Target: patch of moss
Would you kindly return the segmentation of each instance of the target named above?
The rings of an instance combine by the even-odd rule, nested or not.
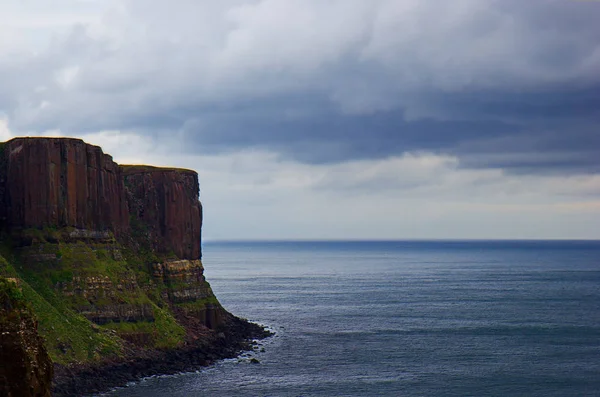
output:
[[[189,169],[170,167],[158,167],[146,165],[120,165],[120,167],[124,172],[127,175],[142,173],[161,172],[170,171],[174,172],[187,173],[191,173],[196,174],[196,171]]]
[[[0,300],[3,306],[10,306],[15,309],[24,308],[26,307],[24,296],[21,289],[13,280],[5,278],[0,276]]]
[[[207,306],[212,305],[218,305],[220,304],[216,296],[210,296],[203,299],[195,300],[197,301],[189,302],[177,303],[176,306],[190,312],[204,310]]]
[[[57,296],[53,290],[47,287],[43,281],[30,276],[28,282],[23,282],[23,292],[26,298],[31,304],[38,319],[40,334],[45,337],[48,351],[53,361],[65,364],[75,361],[93,361],[99,359],[108,354],[120,355],[122,349],[121,341],[113,335],[107,332],[101,332],[98,327],[82,316],[73,311],[60,296]]]
[[[178,346],[183,342],[185,335],[185,329],[180,325],[169,311],[154,305],[153,310],[155,318],[155,322],[157,333],[156,347],[163,348],[170,348]]]
[[[116,334],[127,340],[130,335],[135,335],[140,339],[145,339],[147,347],[162,348],[173,348],[182,344],[185,336],[185,330],[168,311],[153,304],[153,310],[155,321],[121,322],[111,322],[102,326],[102,328],[116,332]],[[148,338],[142,338],[140,334],[145,334]]]
[[[18,277],[18,275],[16,271],[1,254],[0,257],[0,276],[8,278],[13,278]]]
[[[152,264],[162,261],[149,247],[123,247],[113,241],[74,241],[68,238],[70,231],[66,229],[43,228],[23,231],[30,244],[23,246],[21,237],[10,241],[5,235],[0,241],[0,276],[18,279],[22,300],[30,306],[39,323],[39,333],[46,341],[47,349],[53,361],[59,363],[90,362],[112,355],[122,355],[124,350],[124,340],[135,342],[139,336],[144,346],[155,348],[175,348],[184,342],[186,331],[177,321],[164,297],[170,292],[189,287],[185,282],[166,285],[152,277]],[[121,304],[136,305],[151,305],[155,321],[118,322],[97,326],[77,312],[89,312],[90,307],[99,308]],[[175,305],[185,310],[195,311],[204,310],[207,305],[218,305],[217,297],[211,296],[203,300]],[[101,287],[82,293],[89,283],[90,276],[102,279],[109,278],[112,285],[110,293],[105,294]],[[119,250],[123,255],[114,255],[115,250]]]
[[[28,245],[35,244],[41,244],[46,242],[42,229],[33,228],[29,228],[21,231],[19,234],[24,243]]]
[[[119,260],[115,260],[106,248],[95,249],[94,245],[81,242],[74,243],[61,243],[57,245],[58,250],[57,255],[59,264],[56,271],[64,273],[67,272],[76,273],[81,276],[87,276],[102,275],[110,277],[111,280],[117,282],[130,272],[125,261]],[[101,247],[106,247],[102,244]]]
[[[54,362],[66,364],[76,361],[93,361],[109,355],[119,355],[122,351],[122,343],[118,338],[108,332],[102,331],[88,320],[71,309],[64,300],[49,287],[44,279],[31,272],[25,271],[18,272],[10,263],[0,256],[0,264],[3,274],[18,276],[19,289],[15,296],[21,299],[29,305],[38,321],[38,331],[45,340],[46,347],[50,356]]]

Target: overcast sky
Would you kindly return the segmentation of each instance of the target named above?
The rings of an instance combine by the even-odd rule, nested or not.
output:
[[[189,167],[199,172],[205,214],[204,237],[208,240],[223,239],[600,238],[600,1],[542,0],[175,0],[3,0],[0,5],[0,141],[23,135],[76,136],[101,146],[119,162]]]

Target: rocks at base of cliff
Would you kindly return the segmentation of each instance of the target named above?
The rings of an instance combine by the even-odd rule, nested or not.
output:
[[[102,392],[114,387],[123,386],[132,381],[138,380],[144,377],[155,375],[172,374],[193,371],[213,363],[217,360],[236,357],[243,351],[253,349],[248,340],[253,339],[260,339],[273,335],[258,325],[235,317],[227,312],[227,317],[219,328],[217,332],[209,332],[200,340],[195,343],[188,343],[184,348],[168,350],[136,350],[125,360],[117,360],[107,361],[93,365],[85,365],[65,367],[60,365],[55,366],[56,375],[54,380],[53,397],[62,397]]]
[[[0,364],[0,395],[8,397],[49,397],[53,373],[53,366],[42,339],[37,332],[37,323],[24,302],[19,289],[15,281],[0,277]]]

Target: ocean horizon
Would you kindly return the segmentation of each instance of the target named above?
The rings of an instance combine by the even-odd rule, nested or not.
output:
[[[285,243],[289,242],[316,243],[337,243],[335,242],[352,243],[358,242],[367,243],[379,242],[382,243],[400,243],[423,242],[427,243],[442,242],[471,242],[475,243],[482,242],[600,242],[600,239],[569,239],[565,238],[549,239],[537,239],[533,238],[527,239],[479,238],[423,238],[414,238],[382,239],[356,238],[358,239],[346,238],[315,239],[309,238],[287,238],[283,239],[203,239],[202,244],[212,245],[217,244],[261,243]]]
[[[223,306],[234,314],[267,326],[276,333],[274,337],[258,342],[254,350],[193,373],[149,378],[110,392],[107,396],[410,396],[491,396],[524,395],[531,396],[600,395],[600,240],[324,240],[204,241],[203,256],[206,277]]]

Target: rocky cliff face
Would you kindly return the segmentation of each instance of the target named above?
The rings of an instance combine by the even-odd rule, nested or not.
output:
[[[78,139],[52,138],[17,138],[3,144],[0,156],[0,226],[13,229],[37,227],[57,227],[70,226],[83,229],[102,230],[110,230],[116,235],[127,233],[129,226],[129,218],[120,168],[109,155],[104,154],[99,147],[87,144]]]
[[[72,227],[94,233],[110,231],[123,242],[137,242],[161,255],[170,255],[182,259],[199,259],[201,255],[201,244],[202,208],[198,199],[199,187],[197,172],[189,170],[143,166],[119,166],[97,146],[90,145],[78,139],[60,138],[17,138],[1,144],[0,155],[0,229],[8,230],[49,227],[53,228]],[[133,223],[133,231],[130,227],[130,219]]]
[[[234,317],[222,308],[204,277],[201,256],[202,207],[198,199],[199,189],[198,177],[195,171],[144,166],[119,166],[98,147],[89,145],[78,139],[50,138],[17,138],[0,145],[0,278],[9,277],[21,284],[24,299],[32,308],[39,322],[39,332],[45,341],[37,337],[35,320],[19,311],[5,309],[0,315],[3,333],[0,340],[1,362],[12,364],[0,371],[0,395],[8,395],[17,383],[10,378],[22,372],[22,384],[32,384],[34,395],[46,395],[48,380],[48,354],[57,367],[59,381],[55,389],[64,395],[81,394],[81,390],[97,390],[88,385],[81,388],[81,367],[99,369],[102,362],[125,363],[118,373],[123,373],[134,362],[139,362],[126,379],[152,373],[152,357],[173,356],[173,363],[180,362],[180,352],[185,351],[193,358],[206,349],[216,349],[201,362],[206,362],[234,354],[249,336],[265,335],[261,328]],[[180,371],[199,361],[192,359],[177,367]],[[99,382],[112,385],[110,379]],[[16,362],[8,358],[22,357]]]
[[[174,254],[177,258],[192,259],[197,259],[201,258],[200,234],[202,223],[202,208],[198,199],[199,189],[198,176],[194,171],[179,169],[169,169],[144,166],[121,166],[128,192],[128,201],[129,209],[135,222],[134,227],[138,238],[146,239],[149,244],[163,254]]]
[[[49,397],[53,371],[52,363],[44,345],[43,340],[38,334],[37,324],[25,303],[22,295],[17,285],[16,279],[7,279],[0,277],[0,363],[0,395],[8,397]]]

